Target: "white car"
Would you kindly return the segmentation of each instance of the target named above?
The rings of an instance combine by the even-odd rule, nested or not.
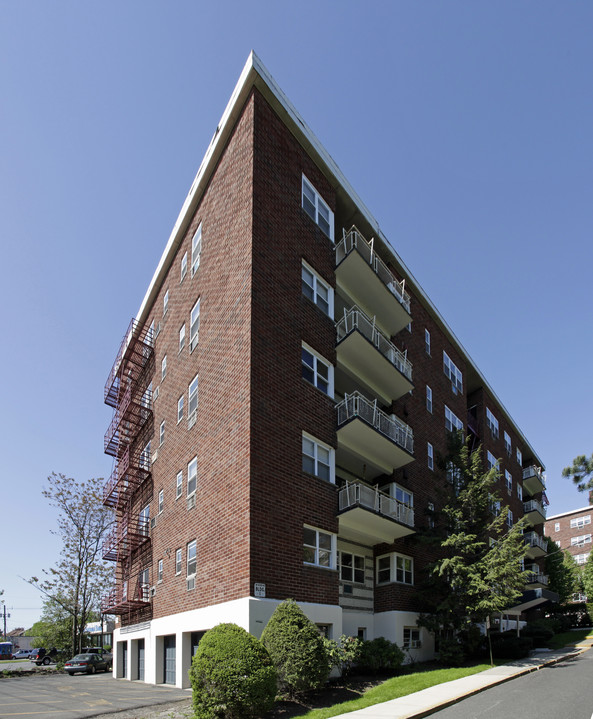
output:
[[[13,653],[12,658],[13,660],[29,659],[33,651],[32,649],[22,649],[24,650],[19,650]]]

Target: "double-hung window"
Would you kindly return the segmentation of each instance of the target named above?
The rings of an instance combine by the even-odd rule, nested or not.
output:
[[[328,317],[333,317],[333,288],[322,279],[308,264],[302,261],[302,293],[318,306]]]
[[[505,450],[507,454],[509,457],[511,456],[512,448],[511,438],[509,434],[505,431],[504,432],[504,442]]]
[[[185,345],[185,341],[186,327],[185,322],[181,327],[179,331],[179,351],[180,353],[183,349]]]
[[[163,512],[164,504],[164,491],[162,488],[159,492],[158,497],[158,514],[160,514]]]
[[[200,314],[200,297],[196,302],[191,311],[190,318],[190,343],[189,348],[191,353],[194,350],[198,343],[199,336]]]
[[[197,569],[197,544],[196,540],[193,540],[187,544],[186,554],[187,558],[187,589],[195,589],[195,577]]]
[[[332,569],[336,569],[336,535],[305,525],[303,528],[303,560],[305,564]]]
[[[195,424],[197,416],[198,400],[198,375],[196,375],[190,383],[188,387],[188,428],[191,428]]]
[[[511,495],[512,493],[512,477],[509,471],[505,469],[505,480],[508,494]]]
[[[165,420],[163,420],[160,425],[159,434],[159,446],[163,445],[164,444],[165,436]]]
[[[334,241],[334,214],[311,183],[307,179],[304,174],[302,177],[302,206],[305,211],[330,239]]]
[[[519,483],[518,482],[516,486],[517,490],[517,496],[519,500],[523,500],[522,485]]]
[[[486,422],[487,426],[490,431],[493,438],[497,439],[499,436],[499,425],[498,421],[494,415],[489,408],[486,408]]]
[[[513,512],[509,509],[508,508],[506,522],[509,527],[512,528],[513,524]]]
[[[426,407],[429,412],[432,413],[433,409],[433,399],[432,390],[430,386],[426,385]]]
[[[150,470],[151,464],[151,442],[149,441],[145,446],[140,455],[140,465],[141,469]]]
[[[404,627],[403,642],[403,648],[408,649],[421,647],[420,632],[420,628],[408,627]]]
[[[176,499],[179,499],[181,497],[183,490],[183,472],[179,471],[176,476]]]
[[[522,466],[522,453],[521,451],[517,446],[516,451],[516,459],[519,465]]]
[[[413,559],[406,556],[394,553],[392,553],[377,558],[376,563],[376,575],[378,584],[393,582],[411,585],[414,583],[413,574]]]
[[[302,470],[307,473],[333,483],[335,482],[335,470],[334,449],[307,434],[303,433],[302,438]]]
[[[493,469],[497,469],[497,460],[495,456],[489,451],[487,451],[487,465],[489,470]]]
[[[181,422],[183,418],[184,402],[184,395],[183,395],[179,397],[177,405],[177,423]]]
[[[333,398],[333,366],[311,348],[303,342],[301,355],[302,359],[302,377],[329,396]]]
[[[587,534],[571,538],[571,546],[584,546],[584,544],[592,542],[592,534]]]
[[[164,356],[161,363],[161,380],[164,380],[166,376],[167,372],[167,355],[164,355]]]
[[[192,278],[196,272],[199,267],[201,255],[202,243],[202,224],[200,223],[192,239],[191,262],[191,272]]]
[[[162,558],[158,560],[157,579],[157,580],[160,584],[163,580],[163,560]]]
[[[452,388],[455,394],[463,391],[463,386],[462,373],[444,350],[443,353],[443,367],[444,373],[450,380],[452,384]]]
[[[591,523],[591,515],[587,515],[581,517],[575,518],[570,520],[570,528],[580,528]]]
[[[180,268],[180,283],[184,278],[187,273],[187,267],[188,263],[187,258],[187,252],[185,252],[183,256],[182,256]]]
[[[348,582],[364,583],[365,577],[365,560],[363,556],[345,552],[340,552],[340,580]]]
[[[434,451],[433,446],[431,443],[427,443],[428,469],[433,470],[434,468]]]
[[[175,574],[177,575],[181,574],[182,568],[182,548],[177,548],[175,554]]]
[[[151,506],[147,505],[141,509],[139,513],[139,530],[140,534],[144,536],[148,536],[149,532],[150,522],[150,507]]]
[[[431,335],[429,330],[425,328],[425,351],[428,356],[432,355],[431,354]]]
[[[445,426],[448,431],[455,431],[459,430],[463,431],[463,423],[452,411],[448,406],[445,406]]]
[[[167,290],[164,295],[163,300],[163,316],[165,316],[168,310],[169,298],[169,290]]]
[[[188,463],[187,486],[187,495],[188,497],[194,494],[196,490],[197,482],[197,456]]]

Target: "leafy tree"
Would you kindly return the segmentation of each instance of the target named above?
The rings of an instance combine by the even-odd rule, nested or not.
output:
[[[317,628],[306,616],[295,601],[291,599],[278,604],[261,636],[261,641],[268,651],[278,674],[279,685],[282,692],[290,696],[296,695],[323,685],[329,676],[330,666],[323,639]]]
[[[207,632],[200,642],[190,670],[190,676],[193,692],[193,703],[196,719],[240,719],[262,716],[272,708],[275,699],[277,684],[276,672],[269,655],[262,643],[242,628],[234,624],[220,624]]]
[[[442,520],[430,533],[426,540],[441,545],[440,558],[430,566],[428,578],[422,590],[428,612],[421,615],[418,623],[433,632],[441,640],[441,646],[454,649],[461,631],[467,631],[472,624],[483,622],[492,614],[501,612],[513,605],[523,592],[525,581],[521,561],[525,555],[525,544],[521,531],[524,526],[523,519],[509,527],[507,523],[508,508],[502,505],[495,491],[498,475],[496,466],[484,473],[480,449],[471,452],[459,433],[451,433],[448,456],[439,459],[440,468],[447,478],[446,502],[441,512]]]
[[[45,578],[32,577],[29,582],[43,593],[52,604],[61,608],[71,620],[71,644],[73,653],[80,652],[84,645],[84,629],[93,611],[98,612],[101,594],[112,580],[113,568],[102,560],[102,544],[113,522],[113,512],[103,505],[103,480],[95,478],[80,482],[61,474],[52,473],[48,479],[48,487],[43,490],[43,494],[52,506],[59,510],[57,535],[61,536],[63,544],[61,558],[53,568],[44,571]]]
[[[42,613],[40,619],[31,628],[28,633],[35,638],[35,646],[41,646],[49,649],[55,647],[61,650],[70,650],[72,639],[72,618],[70,614],[58,604],[47,598],[44,602]]]
[[[584,592],[587,595],[587,599],[590,604],[593,600],[593,552],[591,552],[588,557],[583,569],[582,576],[582,581]]]
[[[580,455],[573,459],[572,465],[562,470],[562,476],[571,479],[577,487],[578,491],[582,492],[593,489],[593,453],[589,459],[584,455]]]
[[[578,591],[578,587],[580,575],[578,567],[574,559],[570,553],[563,551],[558,544],[548,537],[548,553],[545,560],[545,571],[548,576],[549,581],[548,586],[550,590],[558,594],[560,604],[564,604],[570,600],[573,594]]]

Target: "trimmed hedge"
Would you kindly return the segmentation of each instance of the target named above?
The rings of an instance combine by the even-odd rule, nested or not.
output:
[[[372,674],[381,673],[391,673],[399,669],[405,657],[403,652],[396,643],[391,642],[383,637],[374,638],[376,639],[363,641],[359,651],[357,661],[358,669]]]
[[[205,633],[199,644],[190,669],[190,676],[193,692],[193,705],[196,719],[240,719],[261,716],[272,708],[276,696],[277,682],[276,672],[267,651],[257,639],[236,624],[220,624]]]
[[[286,600],[277,606],[262,634],[261,641],[267,650],[276,669],[281,692],[291,697],[323,685],[329,676],[330,666],[323,638],[316,627],[306,616],[294,600]]]

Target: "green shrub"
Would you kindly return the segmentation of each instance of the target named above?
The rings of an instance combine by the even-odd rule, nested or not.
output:
[[[339,642],[330,639],[324,638],[324,644],[330,669],[337,668],[343,674],[348,673],[354,663],[358,661],[360,654],[362,644],[362,640],[356,637],[341,635]]]
[[[474,658],[481,657],[486,652],[487,644],[487,636],[483,634],[479,626],[475,624],[471,624],[465,629],[459,632],[459,638],[465,658],[469,657]]]
[[[520,637],[530,637],[533,643],[533,647],[545,647],[549,641],[554,635],[556,630],[552,628],[551,623],[554,620],[546,620],[541,622],[535,622],[527,624],[520,632]],[[560,627],[560,622],[556,622],[557,626]]]
[[[308,619],[294,600],[287,600],[277,606],[262,634],[261,640],[268,652],[277,671],[281,693],[291,696],[322,686],[329,676],[330,668],[323,638],[314,624]]]
[[[492,632],[491,636],[493,657],[503,659],[516,659],[526,657],[533,646],[532,638],[524,636],[517,637],[515,631],[510,631],[502,633]]]
[[[442,638],[439,643],[439,662],[446,666],[460,666],[465,662],[466,656],[463,646],[456,638]]]
[[[381,673],[394,672],[400,667],[405,657],[403,652],[396,643],[391,642],[383,637],[374,638],[376,639],[363,641],[360,650],[358,661],[358,670],[374,674]]]
[[[268,652],[257,639],[236,624],[221,624],[206,632],[199,644],[190,669],[190,676],[193,692],[193,705],[196,719],[238,719],[261,716],[272,708],[275,699],[277,684],[276,673]]]

